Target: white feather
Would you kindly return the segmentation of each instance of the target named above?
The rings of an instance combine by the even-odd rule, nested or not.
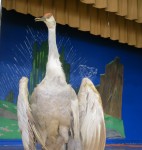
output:
[[[42,140],[41,135],[40,135],[38,130],[36,129],[34,119],[32,115],[30,105],[29,107],[28,96],[28,78],[24,77],[22,77],[19,83],[19,92],[17,104],[17,110],[18,122],[19,128],[21,132],[22,139],[24,147],[25,150],[32,150],[36,149],[35,145],[36,141],[34,140],[37,140],[42,146],[45,150],[48,150],[45,144]]]
[[[19,128],[21,132],[22,139],[24,147],[27,150],[31,150],[35,149],[34,139],[34,135],[31,127],[30,124],[28,116],[28,113],[30,110],[28,102],[28,88],[27,90],[28,79],[24,77],[22,77],[19,84],[19,93],[18,97],[17,108],[18,122]]]
[[[100,96],[98,92],[93,84],[89,79],[85,78],[84,78],[81,85],[78,95],[79,103],[79,111],[80,119],[81,137],[82,143],[84,150],[104,150],[105,144],[106,134],[105,127],[103,110]]]

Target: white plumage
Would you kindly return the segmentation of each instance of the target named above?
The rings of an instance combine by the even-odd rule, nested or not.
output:
[[[26,77],[22,77],[19,84],[19,93],[17,106],[18,110],[18,122],[22,135],[23,144],[25,150],[35,150],[35,143],[39,142],[44,150],[104,150],[105,144],[105,140],[106,136],[103,110],[100,96],[93,84],[90,80],[86,78],[82,81],[78,96],[70,85],[66,83],[65,75],[62,68],[56,43],[56,23],[52,14],[48,13],[41,18],[36,18],[36,21],[44,21],[48,28],[48,38],[49,48],[48,61],[46,67],[46,74],[44,78],[41,83],[36,86],[31,96],[30,105],[28,101],[28,80]]]

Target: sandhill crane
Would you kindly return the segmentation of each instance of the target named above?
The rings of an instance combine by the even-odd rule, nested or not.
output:
[[[28,98],[28,77],[22,77],[19,83],[19,91],[17,107],[18,111],[18,122],[22,137],[23,144],[25,150],[34,150],[36,142],[40,143],[43,150],[104,150],[105,144],[106,133],[105,129],[104,116],[101,99],[99,94],[92,82],[87,78],[83,78],[78,95],[75,93],[74,89],[70,85],[66,83],[65,75],[60,61],[59,59],[59,55],[56,43],[56,21],[51,13],[46,13],[43,17],[34,19],[37,21],[43,21],[46,25],[48,29],[48,40],[49,48],[48,61],[46,67],[46,73],[44,78],[35,88],[32,94],[29,103]]]

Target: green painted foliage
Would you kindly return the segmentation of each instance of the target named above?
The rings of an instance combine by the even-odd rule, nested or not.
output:
[[[0,139],[21,139],[21,137],[18,126],[18,122],[15,120],[10,119],[6,118],[0,117],[0,123],[1,121],[0,126]]]
[[[47,41],[43,42],[42,43],[39,47],[37,42],[34,43],[33,48],[33,55],[32,70],[30,74],[30,94],[31,94],[34,88],[43,78],[45,74],[46,69],[46,65],[48,53],[48,46]]]
[[[0,108],[4,109],[11,112],[12,113],[17,114],[17,106],[14,104],[10,103],[6,101],[0,100]]]
[[[12,90],[11,89],[7,95],[6,94],[5,100],[12,103],[14,102],[14,94]]]
[[[105,124],[107,129],[109,129],[117,131],[121,136],[123,139],[125,136],[124,128],[123,121],[123,120],[113,117],[109,115],[105,114]]]
[[[66,62],[68,61],[65,60],[65,50],[63,47],[62,50],[60,54],[60,60],[62,64],[62,66],[66,76],[66,80],[68,84],[69,83],[70,77],[70,64]]]

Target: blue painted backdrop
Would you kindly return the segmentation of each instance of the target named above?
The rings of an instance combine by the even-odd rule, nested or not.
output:
[[[106,64],[113,60],[117,56],[121,58],[121,62],[124,66],[124,79],[122,112],[122,116],[124,123],[126,138],[122,142],[127,142],[142,143],[142,98],[141,94],[142,90],[142,49],[138,49],[125,44],[121,44],[116,41],[112,41],[108,39],[104,39],[97,36],[90,35],[88,32],[82,32],[72,28],[65,26],[57,25],[57,34],[59,35],[57,39],[59,49],[61,44],[65,44],[66,49],[68,49],[66,56],[67,60],[74,65],[74,68],[79,64],[84,66],[93,67],[93,71],[89,70],[92,74],[91,78],[96,86],[100,81],[100,74],[105,73],[105,68]],[[47,38],[47,31],[46,26],[42,23],[35,23],[34,18],[29,15],[24,15],[16,13],[13,11],[6,12],[4,9],[3,13],[1,33],[0,58],[0,99],[4,101],[6,93],[11,89],[14,89],[15,99],[16,100],[18,89],[18,82],[21,76],[27,76],[29,77],[31,69],[32,54],[31,50],[32,42],[38,40],[39,42]],[[75,87],[79,86],[82,76],[79,72],[80,72],[80,68],[76,69],[71,69],[71,76],[70,83]]]

